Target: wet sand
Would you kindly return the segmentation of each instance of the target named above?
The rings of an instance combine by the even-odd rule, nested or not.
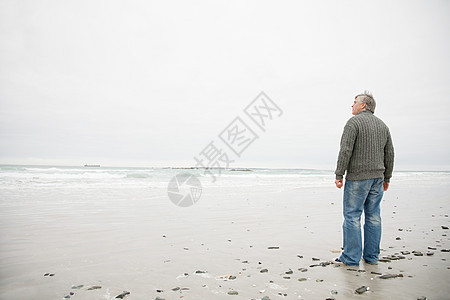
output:
[[[358,269],[326,263],[338,256],[342,241],[342,192],[333,187],[331,178],[330,187],[289,189],[269,185],[232,187],[209,185],[204,187],[201,200],[190,208],[178,208],[170,202],[164,189],[130,188],[93,189],[93,194],[88,189],[24,189],[12,191],[3,191],[1,213],[1,268],[0,299],[93,299],[115,299],[120,295],[125,299],[246,299],[417,299],[422,296],[432,299],[449,299],[450,253],[449,231],[450,185],[430,179],[405,180],[392,184],[382,203],[383,235],[381,256],[392,258],[375,266],[361,263]],[[359,295],[354,291],[364,285],[370,289]],[[393,274],[402,276],[389,279],[379,278],[383,274]],[[424,256],[416,256],[412,251],[420,251]],[[401,255],[402,250],[411,254]]]

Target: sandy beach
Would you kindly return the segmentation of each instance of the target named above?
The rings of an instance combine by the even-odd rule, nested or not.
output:
[[[2,189],[0,232],[1,236],[1,270],[0,299],[253,299],[421,299],[449,299],[450,249],[449,235],[450,185],[445,181],[417,174],[404,178],[393,178],[390,190],[386,193],[382,205],[383,230],[381,255],[385,261],[374,266],[361,263],[359,269],[329,264],[339,253],[342,242],[342,191],[334,188],[332,175],[329,186],[288,188],[276,184],[237,186],[226,184],[205,184],[200,202],[188,208],[176,207],[168,198],[166,188],[132,187],[92,187],[37,189],[25,186],[19,189]],[[364,286],[369,288],[360,295],[355,291]],[[386,279],[380,276],[389,274],[396,275]]]

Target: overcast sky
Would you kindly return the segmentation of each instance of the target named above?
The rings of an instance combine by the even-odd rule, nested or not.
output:
[[[394,142],[397,169],[450,170],[450,119],[447,112],[450,92],[450,1],[246,1],[240,0],[204,1],[31,1],[1,0],[0,5],[0,163],[78,165],[87,163],[115,166],[195,166],[195,158],[211,141],[236,161],[230,166],[334,169],[343,127],[351,114],[351,105],[356,94],[370,89],[377,101],[376,115],[389,125]],[[238,115],[260,136],[238,157],[217,137]],[[244,109],[263,90],[284,113],[269,121],[264,133],[244,114]]]

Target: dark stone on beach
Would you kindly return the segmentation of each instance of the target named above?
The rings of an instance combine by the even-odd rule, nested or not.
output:
[[[190,288],[184,287],[180,289],[183,291],[184,290],[190,290]]]
[[[261,297],[261,300],[270,300],[270,297],[266,296],[265,295],[262,299]]]
[[[446,226],[441,226],[442,229],[447,230],[450,228]]]
[[[391,260],[386,258],[381,258],[377,261],[382,262],[391,262]]]
[[[248,264],[250,262],[248,260],[245,260],[241,262],[244,263]]]
[[[80,289],[85,285],[79,285],[77,286],[72,286],[72,289]]]
[[[312,260],[315,261],[319,261],[321,259],[319,258],[313,257]]]
[[[401,238],[400,237],[396,237],[396,240],[401,240]]]
[[[156,292],[161,293],[164,291],[160,289],[157,289]]]
[[[130,294],[131,293],[127,291],[123,291],[123,292],[115,297],[115,298],[120,299],[125,299],[123,298]]]
[[[63,298],[67,299],[71,298],[70,295],[63,296],[65,297]]]
[[[450,249],[441,249],[441,252],[450,252]]]
[[[56,274],[51,273],[47,276],[54,276]]]
[[[315,264],[309,266],[311,267],[316,267],[320,266],[325,267],[333,263],[326,261],[328,262],[320,262],[319,264]]]
[[[197,270],[195,273],[198,274],[203,274],[208,272],[205,271]]]
[[[371,274],[380,275],[382,275],[382,273],[372,271]]]
[[[433,256],[434,254],[434,252],[430,251],[425,254],[428,256]]]
[[[288,276],[284,276],[283,279],[287,279],[288,280],[292,278]]]
[[[411,253],[408,251],[401,251],[401,254],[405,255],[409,255]]]
[[[286,270],[285,274],[293,274],[293,271],[291,270],[287,271]]]
[[[339,293],[338,292],[337,290],[331,290],[331,294],[335,295]]]
[[[396,274],[385,274],[378,277],[381,279],[389,279],[398,277],[398,275]]]
[[[428,247],[429,250],[437,250],[437,248],[433,247]]]
[[[275,246],[272,246],[270,247],[267,248],[271,250],[275,249],[279,249],[281,247]]]
[[[302,272],[306,272],[309,270],[306,268],[299,268],[298,271]]]
[[[359,294],[363,294],[365,292],[369,290],[369,287],[363,286],[359,288],[354,291]]]
[[[297,255],[298,258],[303,258],[303,256],[301,255]]]
[[[165,300],[165,298],[161,298],[157,296],[155,299],[156,300]]]
[[[384,257],[390,260],[396,260],[405,259],[405,258],[404,256],[394,255],[390,255],[386,257]]]
[[[320,279],[316,279],[316,282],[323,282],[325,280]]]
[[[403,229],[401,228],[399,228],[398,231],[403,231]]]
[[[423,256],[423,253],[417,251],[417,252],[414,253],[415,256]]]
[[[176,287],[171,289],[172,291],[176,291],[180,290],[180,287]]]
[[[103,287],[99,286],[93,286],[87,289],[88,290],[93,290],[100,289]]]
[[[306,278],[299,278],[298,281],[306,281],[308,279]]]
[[[427,297],[425,296],[420,296],[422,297],[418,297],[417,300],[427,300]]]
[[[51,274],[49,273],[45,273],[44,276],[49,276]]]
[[[73,292],[68,293],[71,295],[72,295],[76,294]]]
[[[262,273],[267,273],[268,271],[268,269],[263,269],[259,272]]]
[[[226,294],[231,295],[238,295],[238,292],[236,291],[230,291]]]

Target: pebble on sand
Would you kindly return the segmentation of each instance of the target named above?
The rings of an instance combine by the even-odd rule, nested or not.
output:
[[[361,294],[369,290],[371,288],[364,286],[361,287],[355,290],[356,293]]]
[[[115,298],[120,299],[125,299],[123,298],[130,294],[131,293],[127,291],[123,291],[123,292],[115,297]]]
[[[390,279],[392,278],[403,277],[403,274],[385,274],[378,277],[381,279]]]
[[[236,291],[230,291],[226,294],[231,295],[238,295],[238,292]]]
[[[93,286],[87,289],[88,290],[93,290],[100,289],[103,287],[99,286]]]
[[[77,286],[72,286],[72,289],[80,289],[85,285],[79,285]]]

